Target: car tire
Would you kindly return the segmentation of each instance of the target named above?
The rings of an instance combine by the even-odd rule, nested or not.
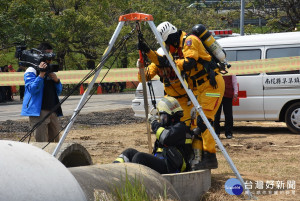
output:
[[[300,134],[300,102],[298,102],[293,104],[286,110],[285,117],[285,121],[288,128],[288,129],[294,133]]]

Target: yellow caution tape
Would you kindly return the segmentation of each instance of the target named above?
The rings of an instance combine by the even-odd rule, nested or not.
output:
[[[253,74],[267,72],[276,72],[285,71],[300,70],[300,56],[297,56],[293,57],[286,57],[269,59],[261,60],[254,60],[240,61],[228,62],[232,65],[230,69],[229,67],[228,74],[225,75],[236,75]]]
[[[228,71],[228,75],[234,75],[253,74],[267,72],[276,72],[285,71],[300,70],[300,55],[295,57],[287,57],[270,59],[260,60],[255,60],[239,61],[229,62],[232,66]],[[121,68],[117,69],[111,69],[107,75],[102,82],[117,82],[138,81],[138,68]],[[57,74],[63,84],[76,84],[80,82],[91,70],[73,70],[71,71],[61,71],[57,72]],[[0,86],[13,86],[24,85],[24,72],[0,72]],[[107,69],[102,69],[99,75],[96,80],[96,83],[98,83],[102,80],[104,75],[107,73]],[[87,83],[91,83],[92,77],[84,82]],[[158,80],[158,75],[154,79]]]
[[[138,68],[122,68],[118,69],[111,69],[106,76],[103,81],[104,82],[119,82],[138,81]],[[80,82],[90,71],[91,70],[74,70],[70,71],[60,71],[56,73],[57,75],[60,79],[62,84],[76,84]],[[24,85],[24,72],[2,72],[4,73],[0,73],[0,86],[13,86]],[[102,69],[99,75],[96,80],[96,83],[98,83],[102,80],[104,75],[106,74],[108,70],[106,69]],[[85,83],[90,83],[93,78],[93,75],[92,77],[85,81]],[[158,79],[157,75],[154,79]]]

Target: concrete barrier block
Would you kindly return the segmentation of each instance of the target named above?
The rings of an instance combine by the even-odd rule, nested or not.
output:
[[[199,170],[197,171],[193,171],[180,173],[172,174],[163,174],[162,176],[170,182],[176,190],[180,197],[182,201],[199,201],[203,195],[203,194],[207,192],[211,186],[211,171],[209,170]]]

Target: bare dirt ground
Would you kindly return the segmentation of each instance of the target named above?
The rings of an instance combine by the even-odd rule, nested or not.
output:
[[[286,127],[284,123],[268,122],[235,122],[234,131],[234,138],[229,140],[222,133],[220,138],[228,153],[251,192],[260,200],[274,201],[275,200],[300,200],[300,135],[291,133]],[[134,117],[131,109],[125,109],[116,111],[92,113],[88,115],[79,115],[66,140],[68,142],[78,142],[87,148],[95,164],[101,164],[110,163],[126,148],[131,147],[144,152],[148,152],[148,143],[147,139],[146,125],[143,119]],[[219,168],[212,171],[212,185],[210,190],[205,195],[202,200],[242,200],[248,198],[244,196],[236,196],[227,194],[224,189],[225,182],[230,178],[234,178],[235,176],[222,153],[218,148],[217,156],[219,163]],[[0,139],[19,140],[29,129],[27,120],[23,121],[8,121],[0,122]],[[64,126],[69,118],[65,117],[61,120]],[[152,141],[154,142],[156,136],[152,135]]]

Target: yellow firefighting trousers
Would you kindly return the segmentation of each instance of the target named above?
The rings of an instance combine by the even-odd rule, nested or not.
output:
[[[207,119],[211,119],[213,122],[216,112],[217,112],[222,100],[224,93],[225,88],[225,84],[223,79],[221,75],[220,74],[215,77],[217,83],[217,87],[215,88],[214,88],[210,85],[209,80],[205,81],[204,83],[199,86],[197,86],[197,91],[198,95],[197,99],[199,103],[202,107],[202,109]],[[197,139],[193,139],[193,147],[199,149],[201,149],[210,153],[216,153],[215,144],[215,142],[211,134],[207,128],[202,134],[202,141]]]

